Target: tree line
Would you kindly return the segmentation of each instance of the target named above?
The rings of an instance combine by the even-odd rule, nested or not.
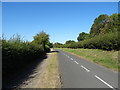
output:
[[[95,18],[94,22],[91,27],[90,30],[90,32],[88,33],[83,32],[79,33],[78,37],[77,38],[78,42],[72,41],[74,40],[69,40],[64,43],[66,44],[57,43],[59,42],[55,43],[54,42],[54,47],[61,48],[83,48],[96,49],[111,50],[118,50],[120,49],[119,46],[120,48],[119,36],[118,36],[120,33],[120,14],[112,14],[111,16],[105,15],[107,14],[104,14],[100,15],[96,18]]]

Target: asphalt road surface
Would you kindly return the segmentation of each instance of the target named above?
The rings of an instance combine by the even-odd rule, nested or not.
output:
[[[55,50],[58,51],[58,55],[59,65],[61,75],[63,86],[63,88],[106,88],[106,90],[118,90],[118,72],[113,71],[97,64],[91,62],[83,59],[79,57],[66,52],[59,50]]]

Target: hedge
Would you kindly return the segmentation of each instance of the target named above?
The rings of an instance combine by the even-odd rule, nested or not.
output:
[[[62,47],[60,48],[81,48],[96,49],[111,50],[120,50],[120,45],[119,38],[120,32],[112,32],[105,34],[101,34],[97,36],[90,38],[86,39],[82,41],[77,42],[69,44],[65,44],[63,45],[57,46],[58,48]]]
[[[44,55],[45,55],[45,51],[43,49],[41,45],[37,45],[27,42],[20,42],[14,41],[16,42],[11,42],[6,40],[2,40],[2,68],[3,80],[8,76],[12,75],[13,74],[17,72],[15,71],[18,71],[29,63],[34,61]],[[49,48],[47,48],[47,51],[49,51]]]

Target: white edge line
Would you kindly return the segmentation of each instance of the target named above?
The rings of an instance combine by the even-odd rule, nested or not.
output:
[[[88,72],[90,72],[90,70],[89,70],[83,66],[82,65],[80,66]]]
[[[73,61],[77,64],[80,64],[76,61]]]
[[[71,60],[73,60],[72,57]]]
[[[113,89],[114,90],[115,90],[113,86],[110,85],[106,82],[96,75],[94,76],[101,81],[109,87]]]

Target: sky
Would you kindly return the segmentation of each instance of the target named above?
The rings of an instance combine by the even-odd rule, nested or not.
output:
[[[119,2],[119,0],[2,0],[2,2]]]
[[[3,2],[2,5],[2,31],[7,39],[14,35],[14,34],[18,34],[26,40],[31,41],[33,40],[33,36],[35,36],[35,35],[43,30],[48,34],[50,35],[50,41],[53,43],[57,42],[64,43],[65,43],[66,40],[73,40],[77,41],[77,36],[78,38],[79,33],[84,32],[89,33],[91,27],[93,23],[95,18],[102,14],[112,15],[114,13],[118,13],[118,3],[116,2]]]

